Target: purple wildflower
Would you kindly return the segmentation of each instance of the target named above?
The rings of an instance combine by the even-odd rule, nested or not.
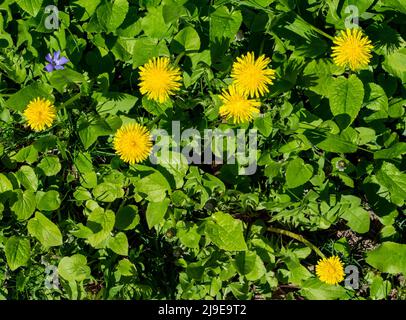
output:
[[[52,53],[48,53],[45,58],[45,59],[50,63],[45,66],[45,70],[48,72],[51,72],[55,70],[61,70],[65,68],[62,66],[70,61],[65,57],[60,57],[60,52],[59,50],[55,52],[54,51],[53,58],[51,54]]]

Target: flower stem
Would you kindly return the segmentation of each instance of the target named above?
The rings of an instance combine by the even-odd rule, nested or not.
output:
[[[271,227],[270,228],[269,226],[268,231],[279,234],[287,236],[301,242],[307,246],[311,249],[322,258],[325,258],[325,255],[313,244],[307,240],[302,236],[293,232],[277,228]]]
[[[180,60],[186,53],[184,50],[183,52],[178,55],[174,62],[174,65],[177,66],[179,64]]]
[[[259,53],[258,55],[261,56],[263,52],[265,41],[265,37],[264,37],[261,43]]]
[[[152,130],[153,125],[157,123],[157,122],[161,120],[160,116],[156,116],[153,120],[147,123],[146,126],[149,130]]]
[[[65,102],[59,107],[60,109],[65,108],[69,105],[76,101],[77,100],[81,97],[81,93],[80,92],[78,93],[74,96],[69,99]]]

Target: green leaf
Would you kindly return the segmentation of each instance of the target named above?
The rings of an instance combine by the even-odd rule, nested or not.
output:
[[[11,236],[7,241],[5,245],[5,252],[7,263],[12,271],[13,271],[22,266],[27,266],[30,256],[31,249],[29,240],[28,239],[16,236]]]
[[[266,273],[266,269],[260,257],[254,252],[246,251],[242,251],[237,254],[234,261],[234,265],[236,268],[239,274],[245,276],[248,280],[255,281],[259,279]]]
[[[43,246],[47,247],[58,246],[62,245],[62,235],[57,225],[55,224],[40,212],[36,212],[35,217],[29,220],[27,226],[29,234],[36,238]]]
[[[253,294],[250,292],[249,287],[249,283],[247,282],[243,283],[237,282],[232,282],[234,283],[230,283],[228,286],[235,298],[241,300],[251,300]]]
[[[85,239],[89,238],[93,233],[91,229],[85,226],[81,223],[77,223],[75,227],[78,228],[69,232],[78,238]]]
[[[168,151],[158,154],[157,163],[158,164],[166,169],[173,177],[175,181],[175,185],[178,190],[183,186],[184,178],[185,177],[189,167],[188,162],[186,158],[183,154],[172,151],[166,150]]]
[[[142,28],[147,36],[151,38],[161,39],[172,34],[173,28],[168,24],[164,21],[162,6],[158,6],[156,7],[149,7],[148,12],[142,20],[141,24]]]
[[[367,253],[366,262],[372,266],[380,271],[385,273],[396,274],[401,273],[406,275],[406,244],[402,244],[391,242],[383,242],[379,247]]]
[[[11,209],[17,217],[18,220],[21,221],[27,220],[34,213],[36,206],[36,199],[35,195],[33,191],[28,190],[24,192],[19,189],[14,191],[17,197],[16,202],[12,205]]]
[[[83,74],[80,73],[76,71],[69,69],[66,69],[62,70],[57,70],[53,71],[49,79],[49,81],[52,87],[56,89],[59,93],[63,94],[65,90],[68,85],[73,84],[79,85],[85,83],[86,83],[86,79]]]
[[[376,133],[374,129],[365,127],[357,127],[356,130],[358,134],[357,143],[359,145],[365,145],[367,144],[375,141],[377,137],[376,138]]]
[[[303,282],[307,280],[312,277],[312,275],[308,270],[308,269],[301,264],[299,258],[295,256],[287,256],[287,257],[283,259],[287,266],[289,271],[288,276],[288,281],[294,284],[301,286]]]
[[[180,2],[176,0],[171,0],[169,1],[165,1],[165,3],[163,6],[163,12],[162,10],[164,21],[165,19],[165,23],[169,23],[173,22],[183,15],[187,15],[187,11],[185,7],[182,5],[184,1]]]
[[[23,87],[22,89],[15,93],[11,95],[9,99],[6,102],[6,106],[11,109],[22,112],[33,99],[40,97],[45,98],[53,102],[52,89],[50,86],[43,84],[39,82],[36,82],[28,86]]]
[[[210,217],[204,224],[205,229],[204,230],[207,237],[209,237],[212,242],[221,249],[228,251],[243,251],[247,250],[247,246],[244,238],[242,221],[235,219],[230,215],[222,212],[217,212]]]
[[[226,39],[233,39],[237,33],[240,27],[242,20],[242,16],[240,11],[236,11],[230,12],[226,6],[221,6],[215,11],[210,15],[210,40],[214,42],[217,40]]]
[[[36,201],[38,210],[45,211],[52,211],[56,210],[60,207],[61,203],[60,195],[58,191],[52,190],[46,192],[38,191],[36,195]]]
[[[166,191],[170,190],[170,186],[167,180],[160,172],[155,172],[141,179],[134,183],[136,193],[144,194],[148,200],[152,202],[156,202],[163,201],[166,196]]]
[[[122,198],[124,196],[124,192],[120,185],[107,182],[105,182],[96,186],[93,190],[93,194],[96,200],[104,202],[112,202],[118,198]]]
[[[142,100],[142,105],[145,110],[154,115],[157,116],[164,114],[166,110],[172,108],[172,102],[169,100],[163,103],[160,103],[153,100],[148,99],[148,97],[144,96]]]
[[[91,245],[96,248],[102,245],[103,241],[107,239],[110,235],[110,232],[113,230],[115,222],[115,217],[114,213],[110,210],[105,211],[102,207],[98,207],[92,211],[88,218],[87,227],[91,229],[93,233],[92,235],[88,237],[88,240]]]
[[[0,194],[4,192],[13,190],[13,186],[9,179],[8,180],[7,176],[1,173],[0,174]]]
[[[154,57],[165,56],[169,56],[170,54],[168,49],[164,41],[158,41],[157,39],[147,38],[136,38],[133,49],[133,67],[136,68],[144,64]]]
[[[240,11],[236,10],[230,12],[226,6],[220,6],[215,11],[210,14],[210,32],[209,30],[210,46],[212,55],[216,60],[220,60],[224,57],[222,55],[226,52],[228,48],[230,43],[234,38],[239,30],[242,22],[242,15]]]
[[[306,66],[303,72],[304,78],[304,85],[310,90],[321,96],[328,97],[330,91],[335,79],[332,75],[339,74],[340,70],[342,70],[329,60],[325,59],[312,59]]]
[[[305,133],[306,137],[313,143],[317,145],[321,149],[329,152],[340,153],[355,153],[358,149],[357,145],[358,135],[356,131],[353,128],[349,127],[342,131],[339,135],[330,133],[325,133],[318,130],[307,130]]]
[[[291,161],[290,161],[287,167],[286,175],[286,179],[288,188],[296,188],[304,184],[310,180],[313,175],[313,168],[311,165],[307,164],[301,158],[297,158]]]
[[[176,233],[177,237],[178,237],[180,242],[185,246],[189,248],[199,248],[199,242],[201,238],[201,236],[198,231],[198,225],[197,225],[193,223],[186,223],[182,221],[179,221],[176,227],[177,232]]]
[[[404,142],[399,142],[387,149],[376,151],[374,154],[374,159],[394,159],[406,153],[406,143]]]
[[[333,300],[342,299],[346,300],[350,298],[345,287],[326,284],[317,279],[312,278],[304,282],[300,291],[300,294],[304,297],[309,300]]]
[[[37,138],[33,145],[37,150],[39,152],[45,152],[49,150],[51,150],[57,146],[58,140],[57,142],[57,137],[51,134],[49,135],[47,135]]]
[[[107,246],[109,248],[114,252],[119,255],[127,256],[128,254],[128,240],[126,235],[122,232],[120,232],[113,237],[109,238]]]
[[[260,133],[266,137],[269,137],[272,132],[273,128],[272,119],[272,115],[270,114],[266,114],[262,117],[258,117],[254,120],[254,124],[257,129],[258,129]]]
[[[163,219],[165,215],[169,205],[170,201],[170,199],[166,198],[163,201],[159,202],[149,202],[146,212],[146,218],[148,226],[150,229],[161,222]]]
[[[353,5],[357,7],[357,11],[353,13],[358,15],[357,16],[361,17],[365,11],[369,8],[374,1],[372,0],[328,0],[327,3],[329,3],[329,12],[327,18],[327,22],[335,25],[336,29],[344,29],[346,26],[346,19],[350,17],[351,12],[346,11],[348,6]]]
[[[95,92],[92,96],[97,103],[96,107],[97,111],[100,115],[109,114],[115,114],[121,112],[128,113],[135,105],[138,99],[138,98],[132,95],[126,93],[114,92],[105,93]]]
[[[200,48],[200,39],[198,34],[195,29],[191,28],[193,27],[188,26],[183,29],[176,35],[172,41],[171,45],[171,49],[172,49],[174,53],[178,53],[193,51],[198,51]]]
[[[31,167],[27,166],[23,166],[16,172],[16,176],[20,183],[28,190],[36,191],[38,187],[38,179],[34,171]]]
[[[81,173],[80,176],[79,175],[81,185],[85,188],[93,188],[97,186],[97,176],[96,172],[93,171],[89,172]]]
[[[243,251],[237,254],[234,261],[234,264],[237,270],[241,275],[245,275],[249,273],[254,269],[257,256],[255,252]]]
[[[75,199],[79,201],[83,201],[92,199],[92,195],[91,194],[88,190],[81,186],[79,186],[75,191],[73,195]]]
[[[105,31],[110,32],[114,32],[124,21],[126,17],[127,13],[129,9],[129,5],[127,0],[112,0],[110,1],[104,1],[103,4],[98,7],[96,12],[98,21]]]
[[[26,162],[30,164],[36,162],[38,158],[38,152],[34,145],[30,145],[32,146],[28,146],[21,149],[12,157],[10,158],[18,162]]]
[[[255,266],[252,271],[247,274],[245,276],[247,280],[252,281],[256,281],[263,277],[266,274],[266,270],[267,271],[263,261],[262,260],[258,254],[256,257],[255,264]]]
[[[388,112],[388,98],[383,88],[380,86],[374,83],[369,83],[366,87],[365,96],[366,103],[365,107],[371,110],[378,111]]]
[[[138,207],[134,205],[129,205],[121,208],[119,210],[116,215],[115,222],[115,228],[119,229],[120,230],[129,230],[133,229],[138,225],[140,221],[140,217],[138,213]]]
[[[341,211],[342,213],[341,217],[347,221],[347,225],[354,231],[362,234],[368,232],[370,227],[370,217],[368,212],[360,206],[361,202],[361,199],[351,196],[343,196],[342,204],[345,208]],[[358,199],[354,202],[345,202],[349,198],[353,198]],[[346,203],[351,205],[347,206],[346,207]]]
[[[388,162],[384,162],[381,168],[376,175],[378,182],[388,189],[391,195],[391,198],[394,203],[401,207],[406,199],[406,175],[398,170],[396,166]]]
[[[91,1],[85,0],[76,0],[73,2],[74,12],[76,10],[78,14],[76,15],[76,11],[75,14],[76,17],[77,15],[81,21],[84,21],[89,19],[94,13],[99,5],[101,1],[102,0],[95,0]]]
[[[74,160],[74,164],[77,170],[81,172],[82,173],[89,172],[93,172],[93,168],[92,161],[90,154],[86,152],[87,153],[81,153],[83,152],[79,153],[78,153]]]
[[[78,130],[79,136],[85,148],[88,149],[92,144],[96,142],[99,136],[105,136],[113,134],[121,127],[122,123],[121,119],[118,116],[112,115],[106,118],[98,118],[96,117],[90,120],[90,121],[84,117],[79,118],[78,123]]]
[[[402,48],[388,55],[382,65],[385,70],[386,71],[392,75],[401,79],[402,83],[406,85],[406,48]]]
[[[241,5],[242,4],[258,9],[266,9],[269,5],[275,1],[276,0],[243,0],[245,1],[241,1]]]
[[[41,8],[43,1],[44,0],[17,0],[17,4],[26,12],[32,16],[36,17]]]
[[[127,259],[123,259],[121,260],[120,260],[117,266],[117,270],[120,274],[121,275],[127,277],[131,277],[136,275],[136,269],[133,263],[132,263]]]
[[[329,93],[330,105],[332,114],[336,116],[337,120],[341,123],[342,127],[347,127],[354,121],[358,114],[361,108],[363,102],[364,96],[364,87],[362,81],[358,79],[358,77],[352,74],[348,79],[341,77],[336,79],[333,84]]]
[[[385,281],[379,276],[375,276],[372,281],[370,285],[370,295],[371,299],[375,300],[379,300],[386,299],[389,295],[392,289],[392,286],[390,282],[385,280]]]
[[[400,118],[405,114],[406,110],[405,105],[406,107],[406,100],[398,99],[393,99],[390,104],[388,113],[391,118]]]
[[[82,281],[86,279],[90,278],[90,274],[91,272],[90,267],[87,266],[87,261],[86,257],[80,254],[76,254],[69,257],[63,257],[60,261],[58,265],[58,274],[63,278],[68,281]]]
[[[402,1],[404,0],[382,0],[380,1],[381,9],[388,10],[392,11],[395,10],[404,14],[406,14],[406,4]]]

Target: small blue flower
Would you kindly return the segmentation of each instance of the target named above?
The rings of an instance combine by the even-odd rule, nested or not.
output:
[[[45,70],[48,72],[51,72],[55,70],[61,70],[65,68],[62,66],[70,61],[65,57],[60,57],[60,52],[59,50],[55,52],[54,51],[53,58],[51,54],[52,53],[48,53],[45,58],[45,59],[50,63],[45,66]]]

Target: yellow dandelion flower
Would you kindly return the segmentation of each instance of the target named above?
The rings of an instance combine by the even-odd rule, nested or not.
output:
[[[49,100],[42,98],[36,98],[30,101],[25,110],[23,114],[27,120],[29,126],[35,131],[43,131],[46,127],[50,127],[54,121],[56,117],[56,113],[57,113],[56,109]]]
[[[333,256],[329,258],[324,258],[319,261],[316,267],[316,273],[320,280],[328,284],[334,285],[339,283],[344,280],[344,273],[343,264],[338,256]]]
[[[275,77],[275,70],[267,68],[271,60],[262,55],[256,60],[255,59],[254,53],[251,52],[238,58],[236,62],[234,62],[231,75],[238,89],[249,96],[258,98],[268,92],[269,92],[268,85],[272,84]]]
[[[151,152],[152,146],[151,136],[147,128],[137,123],[131,123],[121,127],[115,134],[113,142],[114,148],[122,160],[128,163],[132,164],[141,162],[147,158]]]
[[[224,90],[222,95],[220,97],[223,103],[219,111],[220,115],[228,119],[232,118],[234,123],[243,123],[251,120],[254,114],[259,112],[260,102],[251,99],[234,85],[229,85],[228,90]]]
[[[151,58],[146,64],[140,67],[140,84],[139,82],[140,91],[143,95],[147,95],[149,99],[162,103],[168,100],[169,96],[174,94],[180,88],[181,72],[179,68],[172,65],[171,67],[169,58],[165,57]]]
[[[341,67],[346,67],[348,66],[351,70],[355,71],[367,66],[372,58],[371,51],[373,50],[373,46],[371,42],[367,36],[364,36],[361,30],[357,28],[347,29],[334,38],[334,43],[332,56],[335,64]]]

